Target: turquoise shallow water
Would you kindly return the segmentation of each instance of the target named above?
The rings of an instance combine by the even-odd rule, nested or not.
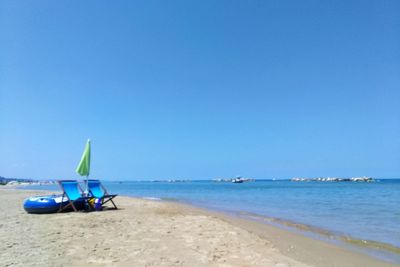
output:
[[[307,182],[273,181],[264,180],[239,184],[227,183],[221,183],[210,181],[195,181],[174,183],[164,182],[139,182],[135,181],[113,182],[103,182],[110,192],[128,196],[158,198],[163,199],[171,199],[211,209],[233,212],[247,212],[269,217],[279,218],[324,229],[339,235],[347,235],[354,238],[371,240],[386,243],[400,248],[400,179],[383,179],[376,183],[332,182]],[[54,189],[56,186],[34,186],[33,189]]]

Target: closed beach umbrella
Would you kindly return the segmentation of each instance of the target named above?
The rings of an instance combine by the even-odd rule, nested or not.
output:
[[[80,161],[78,167],[77,165],[76,171],[79,175],[84,176],[86,176],[86,187],[87,185],[87,180],[90,173],[90,156],[91,152],[90,139],[88,139],[83,153]]]

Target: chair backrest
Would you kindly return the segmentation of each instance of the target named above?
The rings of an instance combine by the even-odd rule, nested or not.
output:
[[[88,185],[87,183],[88,189],[89,191],[92,196],[96,198],[103,198],[106,193],[102,187],[101,182],[98,180],[88,180]]]
[[[58,181],[62,189],[67,196],[72,201],[76,200],[82,197],[82,192],[78,182],[77,181],[71,180],[66,181],[60,180],[62,181]]]

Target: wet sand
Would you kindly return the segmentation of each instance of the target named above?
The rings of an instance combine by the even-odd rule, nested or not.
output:
[[[75,212],[40,215],[29,214],[24,211],[22,205],[24,199],[34,195],[49,194],[46,192],[8,189],[2,188],[0,192],[0,212],[1,216],[0,227],[0,266],[7,266],[186,266],[357,266],[396,266],[350,250],[269,225],[253,221],[246,220],[175,203],[163,202],[124,197],[118,197],[114,200],[120,209],[97,212]]]

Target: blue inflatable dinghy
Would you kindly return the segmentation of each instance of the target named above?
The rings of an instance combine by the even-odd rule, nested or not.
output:
[[[53,213],[57,212],[60,208],[60,206],[64,206],[68,204],[69,203],[68,199],[64,196],[60,195],[51,195],[47,196],[39,196],[31,197],[25,200],[24,203],[24,209],[29,213],[35,213],[40,214],[49,213]]]

